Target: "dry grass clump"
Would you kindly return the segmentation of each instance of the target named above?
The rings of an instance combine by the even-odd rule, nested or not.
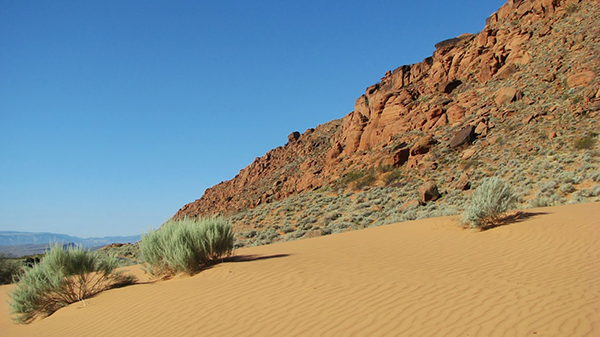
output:
[[[180,272],[191,274],[205,267],[216,263],[232,253],[234,236],[230,222],[221,217],[210,218],[171,220],[161,226],[160,230],[152,230],[143,235],[139,245],[142,258],[148,264],[147,269],[150,274],[159,276],[170,275]]]
[[[594,147],[596,140],[595,138],[596,134],[592,134],[594,135],[588,135],[575,139],[574,144],[574,148],[580,150],[586,149],[590,149]]]
[[[81,301],[116,285],[131,284],[135,279],[116,270],[118,266],[118,260],[114,255],[106,258],[101,258],[96,254],[77,246],[65,248],[59,244],[54,244],[42,260],[31,268],[26,270],[19,280],[14,290],[10,294],[9,312],[15,315],[14,321],[18,323],[29,323],[38,317],[47,317],[62,307],[74,302]]]
[[[482,229],[493,225],[509,208],[515,204],[516,198],[514,193],[508,184],[498,177],[492,177],[483,180],[482,184],[477,188],[472,197],[471,203],[466,209],[463,214],[463,223],[473,228],[477,228]]]

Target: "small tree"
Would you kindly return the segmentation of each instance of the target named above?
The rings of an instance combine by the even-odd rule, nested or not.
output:
[[[54,244],[38,264],[26,270],[13,291],[9,293],[10,301],[10,313],[15,315],[14,320],[18,323],[29,323],[38,317],[47,317],[63,306],[91,297],[100,292],[116,285],[133,283],[135,279],[115,270],[118,266],[118,259],[113,255],[103,259],[99,258],[97,254],[85,250],[78,246],[66,248],[59,244]]]
[[[483,180],[483,181],[473,194],[470,204],[464,212],[462,222],[473,228],[484,228],[493,225],[508,209],[514,205],[516,198],[514,193],[507,183],[497,177],[492,177]]]
[[[170,220],[161,226],[160,230],[152,230],[143,235],[139,245],[142,258],[148,264],[147,271],[153,275],[171,275],[181,271],[190,274],[204,267],[215,263],[232,253],[234,237],[231,224],[226,220],[220,217],[215,218],[193,219],[187,218],[180,220]]]

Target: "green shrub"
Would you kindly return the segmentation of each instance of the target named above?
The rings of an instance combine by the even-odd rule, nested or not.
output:
[[[160,230],[152,230],[142,236],[140,243],[140,252],[143,259],[148,265],[146,270],[153,275],[170,275],[180,272],[191,274],[209,265],[215,264],[227,256],[231,255],[233,249],[234,237],[231,224],[223,218],[215,217],[216,218],[193,219],[187,218],[180,220],[170,220],[161,226]]]
[[[395,170],[390,172],[384,177],[384,179],[385,185],[388,186],[394,182],[403,178],[402,172],[399,170]]]
[[[47,317],[63,306],[91,297],[100,292],[116,285],[131,284],[135,279],[115,270],[118,265],[118,261],[115,255],[102,259],[96,254],[77,246],[66,248],[59,244],[54,244],[38,264],[26,270],[19,280],[14,290],[9,294],[10,302],[10,314],[17,315],[13,318],[16,323],[29,323],[38,317]]]
[[[471,203],[463,213],[463,223],[468,225],[473,228],[484,228],[494,224],[515,202],[516,196],[508,184],[499,178],[495,177],[485,179],[473,194]]]
[[[376,179],[374,175],[370,173],[360,178],[354,182],[354,189],[359,190],[371,185]]]
[[[570,193],[574,191],[575,191],[575,187],[570,183],[564,183],[566,184],[562,184],[560,187],[561,192],[565,193]]]
[[[596,139],[593,136],[589,135],[582,137],[578,138],[574,141],[574,145],[575,149],[591,149],[595,144]]]
[[[0,285],[13,283],[13,277],[19,274],[21,270],[20,266],[14,261],[8,259],[0,253]]]
[[[340,178],[336,181],[336,185],[339,186],[346,186],[349,184],[353,183],[364,176],[365,176],[365,172],[363,171],[356,170],[345,173],[341,178]]]

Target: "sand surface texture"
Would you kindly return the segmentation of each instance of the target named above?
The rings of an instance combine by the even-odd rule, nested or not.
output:
[[[0,336],[260,336],[264,335],[289,336],[600,336],[600,202],[529,210],[526,218],[514,223],[482,232],[458,229],[456,217],[427,219],[298,241],[237,250],[237,261],[224,263],[191,277],[178,277],[167,281],[139,284],[105,292],[92,299],[63,308],[50,317],[25,326],[12,324],[3,305],[0,312]],[[0,292],[4,303],[12,286],[2,286]]]

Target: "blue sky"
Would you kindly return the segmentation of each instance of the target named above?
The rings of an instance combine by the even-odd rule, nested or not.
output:
[[[475,33],[484,28],[486,18],[501,6],[505,1],[379,1],[371,3],[361,1],[20,1],[0,0],[0,230],[45,231],[81,236],[132,235],[160,225],[185,204],[201,197],[205,189],[233,177],[244,167],[269,150],[285,144],[287,135],[342,117],[353,109],[355,99],[389,70],[420,61],[432,54],[436,42],[468,32]]]

